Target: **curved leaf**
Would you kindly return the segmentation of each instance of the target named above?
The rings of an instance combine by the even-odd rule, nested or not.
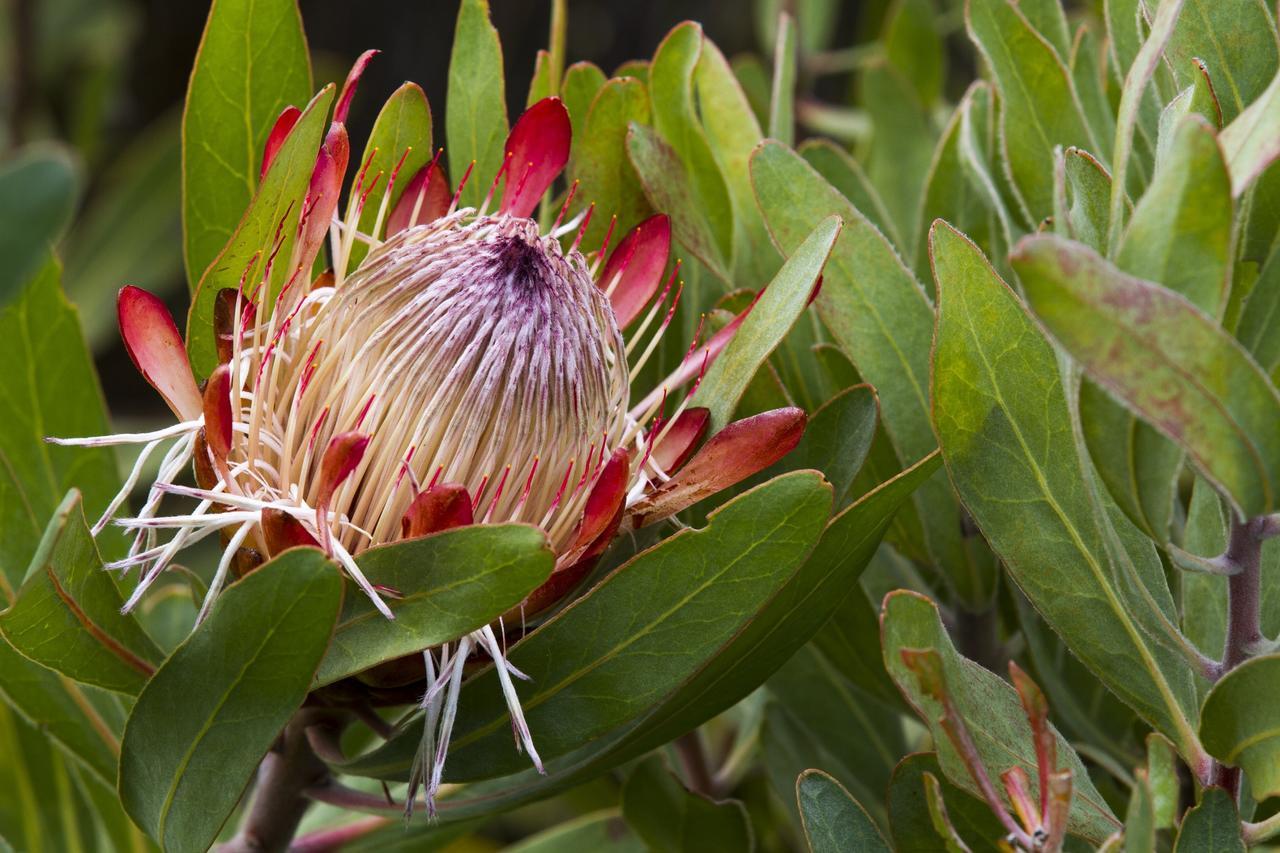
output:
[[[257,765],[303,700],[331,636],[342,598],[342,577],[318,550],[295,548],[263,566],[222,592],[209,616],[167,660],[142,691],[126,726],[120,756],[119,794],[129,815],[168,851],[206,851],[239,800]]]
[[[880,831],[862,806],[831,776],[819,770],[808,770],[799,776],[796,783],[796,795],[799,805],[805,837],[810,853],[837,853],[851,849],[873,853],[889,853],[890,849]]]
[[[474,162],[471,176],[462,190],[461,206],[479,206],[504,162],[504,144],[509,131],[506,103],[503,55],[497,31],[490,23],[489,0],[463,0],[459,7],[449,68],[445,120],[450,173],[459,182]]]
[[[1252,796],[1259,802],[1280,793],[1280,728],[1276,724],[1275,709],[1280,698],[1280,655],[1272,654],[1249,660],[1229,672],[1215,684],[1203,704],[1200,734],[1207,751],[1228,766],[1241,767],[1247,775]]]
[[[544,534],[529,525],[469,526],[366,550],[356,560],[370,583],[398,591],[385,602],[396,618],[388,621],[364,595],[348,595],[335,630],[334,637],[316,675],[315,686],[327,684],[389,660],[454,640],[485,625],[517,605],[549,576],[555,561]]]
[[[215,257],[230,238],[255,193],[265,141],[283,108],[307,102],[312,92],[310,59],[296,0],[215,0],[212,5],[196,57],[186,97],[183,117],[182,176],[184,251],[188,281],[192,293]]]

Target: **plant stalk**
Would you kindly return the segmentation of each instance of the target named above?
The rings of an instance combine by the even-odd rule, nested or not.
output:
[[[686,779],[690,788],[694,792],[713,799],[718,798],[713,775],[699,731],[695,729],[679,737],[675,742],[675,747],[685,773]]]
[[[307,720],[305,711],[294,717],[286,727],[277,748],[269,752],[259,767],[257,782],[251,805],[236,836],[219,850],[223,853],[255,853],[287,850],[306,811],[312,802],[304,793],[307,789],[324,783],[329,777],[328,766],[316,756],[310,745],[305,731]]]

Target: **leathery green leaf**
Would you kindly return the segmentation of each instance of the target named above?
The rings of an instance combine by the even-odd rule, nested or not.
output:
[[[706,132],[698,119],[695,103],[695,75],[705,43],[701,27],[693,22],[684,22],[670,31],[656,50],[651,64],[649,79],[654,127],[684,164],[693,197],[697,199],[699,226],[716,253],[709,263],[727,268],[734,257],[735,214],[726,181],[711,149]],[[651,184],[655,179],[676,180],[676,175],[656,176],[637,165],[653,200]]]
[[[1250,790],[1257,802],[1280,793],[1280,730],[1275,723],[1274,711],[1280,698],[1280,655],[1270,654],[1249,660],[1229,672],[1218,681],[1205,699],[1200,724],[1200,735],[1207,751],[1226,765],[1242,768],[1248,777]]]
[[[607,81],[605,74],[598,66],[589,62],[578,62],[568,67],[565,72],[562,87],[561,96],[571,120],[572,134],[569,172],[575,172],[575,164],[581,156],[578,152],[584,143],[587,119],[592,103]]]
[[[633,122],[646,126],[650,119],[649,99],[644,82],[628,76],[607,81],[593,99],[585,118],[585,128],[580,143],[575,139],[570,168],[571,175],[580,182],[579,198],[594,200],[602,215],[593,217],[584,237],[584,245],[599,245],[607,229],[610,215],[617,217],[616,234],[623,235],[653,212],[627,152],[628,127]]]
[[[621,807],[624,818],[654,853],[695,853],[715,849],[750,851],[754,845],[746,810],[740,802],[733,800],[717,802],[687,789],[672,773],[661,756],[654,755],[637,765],[628,777],[622,791]]]
[[[385,601],[396,617],[389,621],[376,610],[366,596],[350,589],[331,643],[316,676],[316,685],[326,684],[384,662],[450,641],[484,626],[518,604],[550,575],[555,560],[544,535],[534,527],[519,524],[469,526],[366,550],[357,557],[361,570],[372,583],[394,589],[400,594]]]
[[[693,405],[706,406],[710,412],[710,430],[714,433],[728,423],[751,379],[804,311],[843,224],[839,216],[825,218],[790,255],[725,349],[708,370],[692,401]]]
[[[900,761],[894,771],[888,790],[887,799],[893,848],[898,853],[937,853],[945,844],[933,826],[925,775],[932,775],[938,782],[952,828],[971,849],[984,852],[996,850],[990,840],[999,838],[1006,832],[986,803],[949,782],[939,765],[936,754],[932,752],[909,754]]]
[[[864,69],[860,79],[861,98],[872,120],[874,129],[865,158],[867,176],[878,192],[894,221],[896,230],[903,241],[903,255],[913,257],[918,234],[921,199],[934,148],[935,134],[927,112],[908,80],[888,62],[877,62]]]
[[[730,281],[730,273],[713,234],[708,230],[706,210],[695,195],[688,170],[677,152],[654,129],[632,120],[626,138],[628,156],[649,201],[655,209],[663,210],[671,219],[672,231],[677,241],[700,261],[710,272],[723,281]]]
[[[836,853],[850,849],[874,853],[889,853],[890,849],[879,829],[863,807],[830,775],[816,769],[804,772],[797,778],[796,791],[806,840],[811,853]]]
[[[1186,0],[1186,5],[1166,50],[1180,87],[1194,83],[1192,59],[1200,59],[1205,63],[1222,108],[1224,120],[1229,123],[1259,96],[1276,72],[1279,56],[1276,26],[1266,0]]]
[[[168,851],[206,851],[238,802],[256,767],[305,697],[330,637],[341,605],[343,586],[339,572],[318,550],[294,548],[224,590],[206,619],[157,671],[140,694],[125,729],[120,758],[119,794],[131,818]]]
[[[763,136],[760,126],[730,65],[716,45],[707,38],[703,45],[694,74],[694,84],[699,100],[699,115],[712,155],[722,171],[733,208],[735,230],[733,266],[735,282],[754,288],[762,284],[777,271],[782,259],[772,246],[750,182],[749,158]]]
[[[902,658],[902,650],[934,650],[940,658],[945,686],[958,715],[962,718],[992,779],[1017,766],[1028,773],[1033,791],[1038,791],[1036,754],[1031,728],[1015,690],[1004,679],[956,653],[941,621],[936,604],[918,593],[901,590],[889,594],[884,601],[881,619],[882,641],[885,665],[901,691],[932,732],[942,768],[952,783],[976,795],[980,794],[965,763],[941,726],[943,704],[927,694]],[[1072,771],[1073,795],[1068,831],[1099,843],[1119,827],[1119,822],[1090,780],[1087,772],[1069,743],[1054,728],[1059,768]]]
[[[792,252],[825,215],[841,215],[845,224],[824,272],[824,284],[814,304],[833,339],[853,361],[863,378],[877,388],[885,429],[900,459],[908,464],[928,454],[937,446],[928,415],[929,353],[932,341],[933,311],[927,296],[888,241],[869,221],[796,154],[778,143],[765,141],[752,157],[752,178],[761,207],[776,242],[784,252]],[[941,477],[923,487],[916,497],[922,517],[929,519],[926,529],[928,551],[966,601],[978,606],[988,599],[994,579],[992,567],[967,550],[956,500]]]
[[[804,563],[824,527],[831,504],[831,489],[815,472],[797,472],[776,479],[728,503],[709,516],[706,528],[683,530],[623,565],[585,595],[510,650],[511,663],[531,678],[520,699],[541,755],[550,758],[561,755],[643,714],[716,655],[723,645],[743,630]],[[466,780],[521,769],[526,760],[512,751],[507,710],[495,671],[475,677],[461,698],[450,755],[449,776]],[[597,700],[601,695],[615,697],[604,709]],[[583,644],[583,636],[593,636],[593,643]]]
[[[1160,617],[1150,602],[1134,598],[1128,583],[1117,585],[1107,548],[1108,538],[1092,500],[1086,472],[1075,447],[1070,412],[1055,353],[1021,303],[972,243],[940,222],[932,231],[934,270],[940,297],[933,375],[934,421],[950,477],[971,515],[1011,575],[1048,623],[1068,642],[1073,652],[1126,703],[1175,741],[1186,754],[1194,754],[1194,692],[1189,664],[1176,651],[1151,643],[1142,623]],[[1171,611],[1172,603],[1160,572],[1140,582]]]
[[[1134,772],[1135,779],[1125,817],[1123,839],[1125,853],[1144,853],[1156,849],[1156,825],[1152,792],[1146,769],[1140,768]]]
[[[1241,837],[1240,821],[1236,804],[1231,796],[1222,788],[1212,787],[1204,790],[1199,804],[1187,811],[1182,819],[1173,853],[1199,853],[1203,851],[1214,851],[1218,853],[1245,853],[1246,848]]]
[[[850,203],[890,240],[894,246],[901,247],[901,242],[882,200],[861,167],[849,152],[829,140],[822,138],[812,138],[803,141],[797,149],[798,153],[830,184],[848,199]]]
[[[184,250],[188,282],[192,293],[215,257],[232,236],[257,188],[265,141],[278,116],[286,106],[306,104],[312,93],[311,67],[301,19],[295,0],[214,0],[197,53],[185,101],[182,132],[182,179]]]
[[[1199,116],[1190,116],[1178,125],[1168,161],[1162,165],[1134,210],[1116,255],[1116,266],[1133,275],[1159,283],[1183,296],[1206,313],[1217,317],[1225,307],[1231,266],[1233,209],[1230,181],[1223,155],[1211,126]]]
[[[1033,223],[1052,213],[1053,147],[1059,145],[1099,150],[1086,123],[1067,68],[1050,44],[1032,27],[1018,7],[1008,0],[983,0],[966,4],[968,33],[992,68],[1001,97],[1001,139],[1011,177]]]
[[[1220,140],[1231,171],[1233,195],[1240,196],[1280,155],[1280,72],[1277,73],[1266,90],[1222,131]]]
[[[462,206],[479,206],[503,163],[505,142],[509,129],[506,107],[503,56],[498,34],[490,21],[489,0],[463,0],[459,7],[449,69],[445,121],[450,173],[457,182],[474,162],[474,168],[461,196]]]
[[[28,658],[77,681],[125,693],[137,694],[162,654],[131,614],[121,614],[121,597],[109,574],[105,571],[95,543],[83,516],[79,492],[72,491],[55,512],[15,603],[0,616],[0,628],[11,645]]]
[[[359,220],[359,230],[380,239],[384,232],[386,220],[411,178],[433,158],[432,116],[425,94],[416,83],[406,82],[392,94],[379,112],[369,136],[363,155],[356,165],[356,169],[364,169],[365,179],[359,192],[364,193],[372,185]],[[368,246],[357,239],[353,245],[350,268],[354,269],[368,252]],[[356,201],[356,189],[353,185],[348,207]],[[389,191],[385,212],[380,208]],[[397,168],[394,185],[391,184],[392,174]],[[374,231],[381,218],[381,227]]]
[[[65,298],[59,286],[60,269],[50,258],[17,299],[0,311],[0,363],[26,367],[0,372],[0,398],[6,414],[0,427],[0,575],[7,583],[0,587],[5,593],[20,586],[50,516],[70,488],[79,487],[91,512],[104,510],[120,483],[110,448],[61,447],[45,443],[44,438],[102,435],[109,431],[105,407],[91,358],[82,335],[76,310]],[[109,548],[123,541],[114,532],[103,535],[102,544]]]
[[[0,305],[7,304],[37,272],[72,220],[81,191],[82,178],[80,165],[68,150],[52,145],[36,145],[24,149],[0,168],[0,256],[6,259],[0,271]]]
[[[812,555],[748,625],[643,718],[547,764],[547,776],[528,769],[510,777],[468,787],[466,794],[440,803],[442,820],[463,820],[500,811],[565,790],[658,747],[725,710],[757,688],[765,678],[782,666],[829,618],[856,583],[894,515],[919,485],[937,471],[941,457],[936,453],[873,490],[831,520]],[[407,731],[381,749],[343,765],[347,772],[389,779],[406,777],[420,738],[417,731]]]
[[[1280,435],[1274,427],[1280,417],[1280,395],[1248,353],[1211,318],[1180,296],[1162,287],[1122,273],[1087,247],[1047,235],[1024,239],[1012,257],[1033,309],[1047,328],[1095,380],[1188,452],[1189,459],[1249,517],[1272,511],[1280,484]]]
[[[335,88],[330,84],[312,99],[279,150],[231,238],[204,272],[194,293],[187,321],[187,351],[197,377],[207,376],[216,365],[213,319],[214,305],[218,291],[224,288],[237,288],[241,281],[256,282],[262,279],[263,271],[270,258],[277,233],[281,235],[282,242],[272,272],[270,287],[272,294],[277,293],[287,278],[295,273],[308,276],[309,270],[295,271],[289,259],[295,240],[295,236]]]

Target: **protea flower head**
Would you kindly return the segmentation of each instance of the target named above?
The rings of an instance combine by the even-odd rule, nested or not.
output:
[[[358,61],[344,87],[315,166],[287,269],[292,273],[274,301],[268,296],[270,275],[218,293],[214,320],[220,364],[200,388],[175,323],[157,298],[135,287],[121,289],[117,307],[124,342],[137,367],[168,403],[179,422],[157,432],[55,441],[70,444],[141,443],[137,465],[94,529],[113,521],[136,533],[130,553],[110,568],[139,570],[139,581],[124,607],[131,608],[182,549],[215,532],[223,536],[225,548],[197,620],[202,619],[229,578],[292,546],[324,548],[389,620],[396,591],[373,587],[360,570],[360,552],[370,547],[473,523],[518,521],[540,526],[557,554],[555,572],[513,615],[530,618],[572,592],[618,532],[661,520],[773,463],[796,445],[805,425],[802,410],[786,408],[732,423],[702,445],[710,417],[688,401],[707,365],[727,344],[746,312],[708,339],[694,341],[676,372],[637,401],[631,384],[669,326],[679,300],[678,263],[668,275],[671,225],[663,214],[641,223],[611,252],[580,247],[591,210],[562,226],[569,199],[546,234],[531,217],[568,160],[571,133],[568,112],[555,97],[536,103],[516,122],[506,143],[506,159],[480,209],[460,207],[437,158],[409,179],[394,208],[389,187],[371,235],[357,232],[369,186],[381,179],[392,187],[402,176],[359,173],[344,217],[336,211],[348,155],[345,115],[369,52]],[[430,803],[440,783],[464,665],[475,652],[494,659],[519,741],[541,768],[510,677],[521,675],[505,661],[502,621],[437,649],[425,650],[427,727],[415,781],[426,778]],[[151,453],[169,445],[146,502],[136,514],[116,517]],[[282,115],[266,144],[264,174],[299,116],[293,107]],[[195,508],[181,514],[161,514],[167,494],[196,499]],[[310,273],[327,236],[332,269],[311,281]],[[371,249],[351,270],[352,248],[359,241]],[[196,488],[176,482],[194,462]]]

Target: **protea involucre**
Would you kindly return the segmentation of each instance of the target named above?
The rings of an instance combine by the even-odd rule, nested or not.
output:
[[[571,124],[559,99],[536,103],[517,121],[506,143],[506,160],[480,209],[460,208],[436,159],[411,178],[393,209],[387,191],[372,235],[357,233],[366,189],[379,179],[394,184],[402,176],[359,173],[344,217],[336,215],[349,149],[344,119],[367,53],[349,75],[317,159],[290,258],[274,257],[261,279],[218,293],[215,326],[220,364],[200,389],[172,318],[154,296],[131,286],[120,290],[118,309],[122,336],[136,365],[180,420],[157,432],[60,441],[76,444],[142,443],[142,453],[125,487],[94,528],[99,531],[112,520],[136,533],[129,555],[110,568],[139,570],[140,578],[125,606],[130,609],[183,548],[219,531],[226,545],[198,620],[229,580],[290,546],[313,545],[329,553],[389,620],[397,591],[370,585],[360,570],[360,552],[372,546],[474,523],[521,521],[542,527],[557,555],[556,571],[510,618],[516,628],[572,591],[619,531],[661,520],[775,462],[798,442],[806,417],[797,409],[778,410],[731,424],[697,450],[709,423],[707,410],[687,406],[699,376],[729,340],[745,313],[705,342],[694,341],[678,370],[642,399],[634,401],[631,383],[669,325],[679,299],[678,266],[667,275],[671,226],[662,214],[641,223],[613,250],[581,251],[585,217],[542,233],[531,215],[568,160]],[[503,631],[514,629],[501,621],[425,654],[427,728],[421,758],[429,758],[428,802],[439,785],[465,663],[477,652],[494,659],[521,744],[541,767],[505,661]],[[149,455],[169,444],[147,501],[136,515],[114,518]],[[295,108],[283,113],[267,142],[263,172],[298,118]],[[268,295],[271,265],[288,263],[288,279],[273,302]],[[161,514],[166,494],[198,500],[186,514]],[[332,271],[311,280],[310,271],[328,236]],[[349,272],[355,242],[371,246],[367,256]],[[197,488],[175,482],[193,462]],[[559,240],[578,232],[567,252]]]

